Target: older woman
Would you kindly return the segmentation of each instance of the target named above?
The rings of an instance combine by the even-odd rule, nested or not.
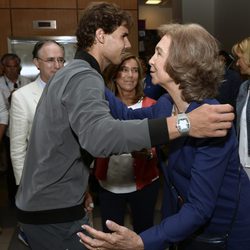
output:
[[[237,140],[233,128],[226,137],[218,138],[199,139],[190,137],[182,137],[173,141],[170,145],[170,150],[167,165],[163,166],[165,178],[170,188],[166,190],[164,203],[165,207],[164,218],[161,223],[137,235],[133,232],[110,221],[105,222],[113,234],[106,234],[84,225],[84,227],[95,239],[79,234],[87,249],[152,250],[162,250],[174,243],[178,244],[178,249],[198,249],[204,249],[206,243],[206,249],[216,249],[220,248],[231,250],[241,249],[248,250],[250,245],[250,219],[249,215],[250,207],[250,182],[239,161]],[[167,97],[173,105],[166,106],[166,112],[169,116],[176,113],[180,114],[177,126],[183,135],[189,124],[185,113],[190,112],[205,103],[218,103],[214,98],[223,75],[223,67],[218,56],[218,47],[214,38],[201,26],[194,24],[171,24],[160,27],[161,38],[150,61],[151,67],[151,74],[153,83],[160,83],[169,93]],[[206,239],[204,243],[196,241],[197,237]],[[209,245],[210,239],[214,243]],[[221,241],[216,242],[215,237]]]
[[[131,212],[132,225],[135,232],[139,233],[153,226],[154,222],[154,211],[157,199],[159,187],[159,174],[155,149],[153,148],[130,154],[114,155],[108,158],[98,158],[95,163],[95,175],[99,181],[100,186],[100,190],[98,194],[100,202],[100,207],[103,229],[105,232],[109,232],[105,223],[107,219],[111,219],[119,224],[124,225],[124,219],[128,205]],[[125,53],[122,57],[122,62],[118,65],[110,65],[103,73],[106,84],[119,99],[129,107],[133,109],[150,106],[155,103],[155,100],[144,96],[142,83],[143,75],[142,67],[138,57],[130,53]]]
[[[250,89],[250,81],[249,79],[242,83],[240,88],[236,103],[237,119],[236,126],[237,132],[239,139],[239,149],[240,161],[248,175],[250,178],[250,105],[249,107],[250,101],[249,97]],[[242,75],[244,75],[248,78],[250,77],[250,37],[248,37],[235,44],[232,49],[233,54],[236,56],[237,60],[236,64],[239,68]]]

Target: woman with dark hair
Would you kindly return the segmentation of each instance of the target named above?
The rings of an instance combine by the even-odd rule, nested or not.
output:
[[[228,136],[220,138],[210,138],[202,139],[190,137],[181,137],[172,141],[169,146],[168,161],[162,167],[166,182],[166,186],[163,201],[163,221],[158,225],[154,226],[138,235],[126,228],[118,225],[110,220],[106,222],[107,227],[114,233],[108,234],[97,231],[87,225],[82,227],[95,238],[93,239],[79,233],[82,241],[88,249],[151,250],[162,250],[172,245],[182,250],[209,249],[248,250],[250,245],[250,201],[249,197],[250,191],[250,182],[246,173],[241,166],[238,153],[238,145],[234,129],[230,129]],[[204,104],[218,104],[216,97],[219,85],[223,77],[224,67],[219,57],[217,41],[205,29],[196,24],[169,24],[160,27],[161,41],[156,45],[155,53],[150,60],[152,80],[154,84],[158,83],[165,88],[168,93],[165,97],[172,103],[165,108],[168,116],[178,114],[177,127],[182,136],[188,131],[190,125],[187,118],[187,114]]]
[[[100,202],[100,210],[102,219],[103,231],[110,232],[105,223],[108,218],[124,226],[124,219],[128,205],[134,231],[139,233],[154,225],[154,211],[157,199],[159,187],[159,174],[156,155],[155,148],[151,148],[129,154],[113,155],[108,158],[98,158],[95,162],[95,177],[99,180],[100,190],[98,194]],[[130,53],[124,53],[120,64],[108,66],[103,73],[105,82],[110,90],[124,103],[132,109],[150,106],[157,101],[144,96],[142,83],[143,77],[143,70],[139,58]]]

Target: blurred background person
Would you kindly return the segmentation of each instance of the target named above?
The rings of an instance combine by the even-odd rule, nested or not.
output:
[[[0,141],[1,153],[2,153],[2,140],[5,133],[5,131],[8,125],[8,111],[6,102],[2,91],[0,89]],[[2,174],[6,171],[5,166],[3,166],[3,163],[2,154],[1,154],[0,165],[0,174]],[[2,231],[2,212],[0,207],[0,234]]]
[[[232,47],[232,51],[236,58],[236,64],[239,68],[241,74],[247,77],[247,80],[241,85],[237,99],[236,107],[237,113],[237,119],[236,128],[239,140],[239,150],[240,160],[248,175],[250,178],[250,101],[249,97],[250,89],[250,79],[249,81],[250,73],[250,37],[248,37],[237,43]]]
[[[5,161],[4,157],[5,157],[4,153],[4,149],[2,141],[6,131],[8,125],[9,115],[8,109],[8,105],[5,98],[2,90],[0,88],[0,170],[3,174],[5,172],[6,168]]]
[[[58,70],[64,66],[64,47],[55,41],[53,40],[44,40],[36,43],[32,53],[33,57],[33,61],[40,73],[36,80],[17,90],[12,95],[10,114],[10,122],[9,126],[11,159],[15,177],[16,185],[19,185],[23,169],[24,162],[33,120],[36,109],[36,107],[45,86],[49,80]],[[18,237],[26,246],[28,244],[27,238],[20,227]]]
[[[150,74],[150,66],[148,63],[148,62],[147,58],[140,58],[140,59],[144,74],[143,82],[144,88],[144,92],[145,96],[149,97],[155,100],[158,100],[166,91],[163,87],[158,84],[156,85],[152,83],[152,78]]]
[[[99,194],[100,207],[103,229],[105,232],[109,232],[105,223],[107,219],[111,219],[124,226],[124,220],[128,207],[129,209],[133,227],[135,232],[139,233],[154,225],[154,214],[159,188],[159,173],[157,163],[157,157],[155,152],[155,148],[151,148],[129,154],[113,155],[109,158],[98,158],[95,163],[95,177],[99,180],[100,188]],[[108,88],[112,90],[119,99],[129,107],[133,109],[150,106],[155,103],[155,100],[144,96],[143,89],[143,70],[139,58],[129,53],[123,55],[120,65],[111,65],[104,71],[103,75]]]
[[[36,107],[45,86],[49,80],[58,70],[64,66],[64,47],[55,41],[53,40],[44,40],[36,43],[32,52],[33,58],[33,62],[40,72],[37,78],[29,84],[19,89],[13,93],[12,98],[10,112],[10,124],[9,128],[10,136],[11,156],[16,182],[19,186],[21,176],[29,138]]]
[[[0,59],[0,76],[4,75],[3,74],[3,66]]]
[[[21,69],[21,60],[18,55],[17,55],[13,53],[7,53],[2,56],[1,61],[2,66],[3,74],[0,78],[0,88],[3,89],[5,98],[8,99],[10,98],[12,92],[20,87],[21,87],[32,81],[30,79],[24,76],[20,75]]]
[[[236,114],[236,101],[240,87],[243,81],[243,79],[240,74],[238,70],[235,67],[235,58],[229,53],[223,50],[220,50],[219,54],[221,59],[225,66],[224,78],[221,85],[219,87],[219,92],[217,98],[216,98],[220,103],[225,104],[229,104],[233,106],[235,111],[235,116]],[[236,118],[235,120],[235,125],[236,123]]]
[[[7,105],[7,109],[10,109],[10,104],[12,93],[17,89],[29,83],[30,79],[21,75],[20,76],[21,66],[21,60],[18,55],[11,53],[6,53],[1,57],[1,62],[3,69],[3,74],[0,78],[0,88],[3,93],[4,98]],[[17,191],[17,187],[15,181],[10,155],[10,147],[9,132],[7,127],[4,137],[3,135],[3,148],[4,146],[3,154],[4,154],[3,158],[5,161],[6,166],[7,182],[8,195],[10,206],[15,207],[15,196]]]

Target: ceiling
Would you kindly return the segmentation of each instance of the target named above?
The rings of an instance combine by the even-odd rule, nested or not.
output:
[[[172,7],[172,0],[162,0],[162,3],[158,5],[159,7],[164,7],[168,8]],[[138,0],[139,7],[141,5],[145,5],[147,4],[145,4],[146,0]],[[151,5],[153,6],[157,6],[157,5]],[[149,5],[147,5],[147,6],[151,6]]]

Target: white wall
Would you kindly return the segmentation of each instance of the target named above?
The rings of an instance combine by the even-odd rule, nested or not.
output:
[[[139,19],[144,20],[146,20],[146,29],[156,29],[162,24],[168,23],[172,21],[172,8],[167,8],[156,6],[148,6],[140,5],[139,10]]]

